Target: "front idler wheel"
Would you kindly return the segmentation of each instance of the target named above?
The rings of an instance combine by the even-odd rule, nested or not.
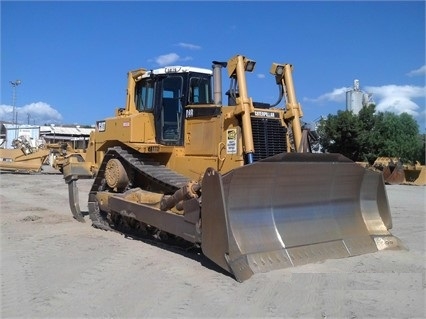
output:
[[[105,179],[107,184],[113,191],[117,192],[121,192],[125,190],[129,183],[129,179],[126,171],[123,165],[119,160],[114,158],[109,160],[106,166],[105,171]]]

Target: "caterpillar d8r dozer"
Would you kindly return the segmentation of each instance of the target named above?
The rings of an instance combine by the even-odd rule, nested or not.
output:
[[[334,258],[347,257],[399,246],[398,239],[388,232],[392,225],[387,196],[382,175],[365,169],[340,154],[318,154],[309,152],[309,135],[301,126],[302,110],[296,98],[292,76],[292,65],[272,63],[271,72],[279,88],[280,96],[276,104],[255,103],[248,95],[245,72],[253,71],[255,61],[237,54],[227,62],[213,62],[212,69],[175,66],[152,70],[140,69],[129,72],[125,107],[116,110],[115,116],[98,122],[96,129],[91,136],[84,162],[72,161],[72,155],[63,168],[64,178],[69,188],[71,210],[77,220],[84,222],[84,216],[80,210],[76,182],[80,178],[95,178],[88,197],[89,216],[94,227],[105,229],[138,229],[157,238],[159,234],[165,234],[200,247],[205,256],[230,273],[239,281],[244,281],[254,274]],[[229,76],[228,105],[222,105],[222,71],[225,67]]]

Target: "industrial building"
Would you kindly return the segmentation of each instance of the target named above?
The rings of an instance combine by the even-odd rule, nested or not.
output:
[[[74,126],[61,126],[52,125],[48,126],[40,126],[40,135],[44,139],[46,143],[68,142],[74,149],[83,149],[87,148],[88,143],[91,132],[96,129],[93,127],[82,127],[78,125]]]
[[[46,144],[63,142],[67,142],[75,149],[86,149],[91,132],[94,131],[94,127],[68,126],[47,125],[43,126],[22,124],[13,124],[4,122],[0,122],[0,148],[13,148],[12,141],[17,138],[23,136],[30,142],[33,147],[38,147],[39,145]]]

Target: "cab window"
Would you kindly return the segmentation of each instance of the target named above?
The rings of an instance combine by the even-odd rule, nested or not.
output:
[[[152,111],[154,104],[154,86],[155,82],[150,79],[144,79],[137,84],[136,88],[135,101],[136,107],[138,111]]]
[[[197,77],[193,76],[190,80],[189,94],[189,98],[188,100],[189,104],[212,104],[211,85],[210,77],[206,78],[207,77]]]

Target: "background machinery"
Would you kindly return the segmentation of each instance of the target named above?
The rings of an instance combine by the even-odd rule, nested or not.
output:
[[[382,172],[385,184],[396,185],[403,184],[417,186],[422,186],[426,185],[426,167],[418,162],[414,164],[407,163],[403,163],[400,158],[378,157],[373,164],[371,169],[375,169]]]
[[[339,258],[373,252],[382,249],[398,247],[398,240],[388,232],[392,225],[388,202],[382,174],[367,170],[339,154],[314,154],[309,152],[309,132],[301,128],[302,109],[297,101],[292,78],[293,65],[273,63],[270,71],[278,86],[280,95],[276,104],[255,103],[248,95],[246,73],[253,71],[255,62],[241,55],[236,55],[227,62],[213,62],[213,70],[193,67],[172,66],[154,70],[140,69],[129,72],[125,107],[117,109],[114,116],[97,122],[96,130],[91,135],[84,161],[74,160],[71,155],[63,166],[64,179],[68,185],[71,210],[77,220],[84,222],[84,214],[80,211],[77,184],[78,178],[94,178],[88,199],[88,210],[93,226],[106,230],[137,231],[159,238],[166,234],[200,247],[205,256],[230,273],[239,281],[244,281],[255,273],[304,264],[331,258]],[[225,67],[229,76],[228,105],[222,103],[222,71]]]
[[[41,171],[43,164],[49,155],[49,151],[44,144],[36,147],[32,146],[30,142],[26,136],[20,136],[12,141],[13,148],[7,149],[0,148],[0,172],[30,173],[36,173]]]

